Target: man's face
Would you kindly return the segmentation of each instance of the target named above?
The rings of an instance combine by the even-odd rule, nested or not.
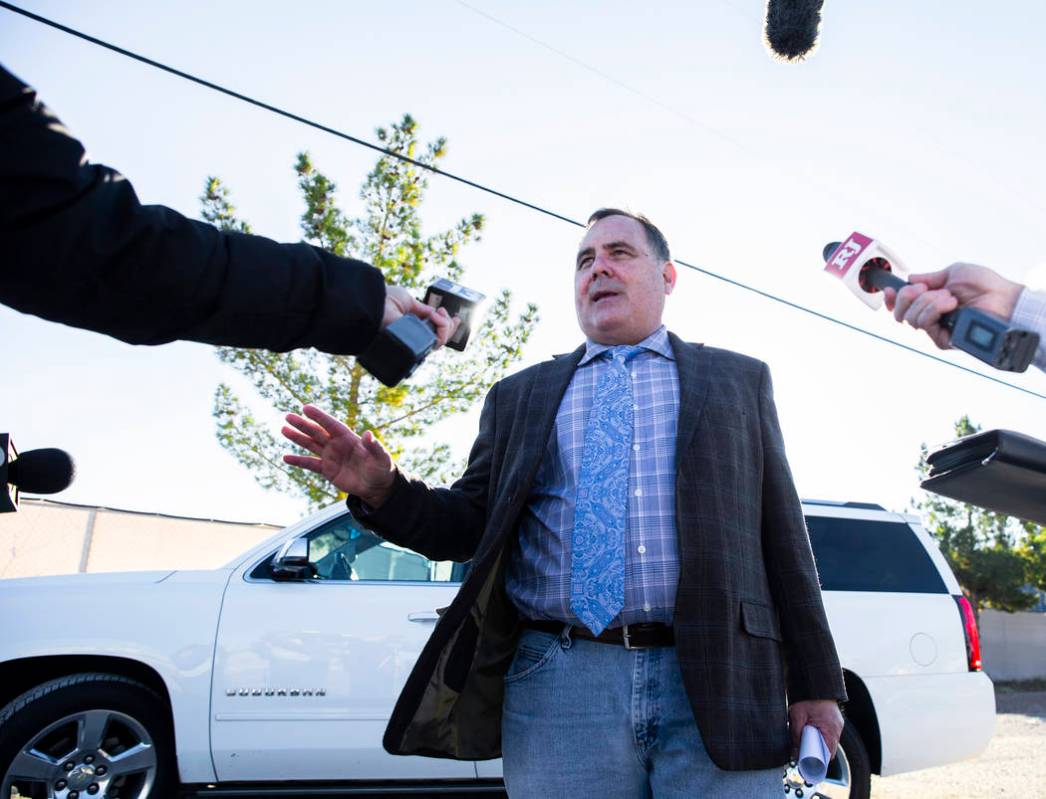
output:
[[[600,219],[590,228],[580,244],[576,262],[575,283],[575,304],[580,327],[588,338],[601,344],[636,344],[660,326],[665,298],[674,288],[676,277],[674,265],[669,261],[660,261],[650,248],[644,228],[638,221],[625,216],[615,215]]]

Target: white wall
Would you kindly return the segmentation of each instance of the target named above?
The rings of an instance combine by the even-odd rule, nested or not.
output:
[[[0,578],[7,578],[88,572],[177,569],[202,569],[218,567],[272,534],[280,527],[274,525],[187,518],[66,504],[44,500],[22,499],[18,512],[0,514]]]
[[[1017,680],[1046,679],[1046,613],[1035,613],[1031,612],[1011,613],[987,609],[979,613],[982,655],[985,672],[994,680]]]

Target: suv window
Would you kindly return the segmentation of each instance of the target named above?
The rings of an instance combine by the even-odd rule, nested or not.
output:
[[[906,524],[899,522],[886,522],[815,516],[807,516],[806,521],[823,590],[888,592],[947,593],[946,587],[933,562],[912,529]]]
[[[400,581],[423,582],[462,582],[465,566],[451,561],[432,561],[417,553],[386,541],[357,523],[350,514],[345,514],[312,531],[305,536],[308,546],[308,558],[317,571],[312,579],[332,581]],[[272,556],[255,569],[251,577],[271,577]]]

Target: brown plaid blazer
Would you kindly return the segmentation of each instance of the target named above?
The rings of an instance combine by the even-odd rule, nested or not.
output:
[[[722,769],[739,770],[779,767],[790,757],[787,703],[807,699],[846,699],[842,673],[828,625],[803,515],[786,459],[766,364],[732,352],[685,343],[670,334],[679,372],[680,400],[677,447],[677,523],[681,567],[674,618],[677,651],[693,711],[711,759]],[[497,383],[488,394],[467,469],[451,488],[434,488],[400,474],[393,494],[381,508],[367,513],[353,497],[348,504],[361,521],[387,539],[439,560],[472,561],[472,567],[456,598],[438,622],[400,696],[383,739],[389,753],[484,760],[499,757],[503,677],[514,654],[521,623],[504,590],[504,571],[520,516],[567,387],[583,349],[527,369]]]

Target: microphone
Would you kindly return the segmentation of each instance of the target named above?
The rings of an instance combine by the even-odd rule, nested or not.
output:
[[[414,372],[436,345],[437,341],[433,325],[412,314],[404,314],[379,333],[368,349],[357,358],[358,362],[372,375],[387,386],[394,386]],[[455,333],[447,343],[447,347],[461,351],[465,349],[471,332],[474,311],[486,295],[441,277],[427,289],[424,303],[433,307],[444,307],[449,316],[459,318],[459,325]]]
[[[17,511],[20,493],[47,494],[60,492],[69,486],[74,478],[75,468],[72,458],[65,451],[54,448],[35,449],[19,454],[15,448],[9,434],[0,433],[0,483],[6,487],[0,496],[0,513]]]
[[[768,0],[766,13],[765,42],[779,60],[792,61],[803,60],[816,48],[819,30],[823,0]]]
[[[1035,355],[1041,337],[1035,332],[1011,327],[1008,321],[974,308],[961,307],[940,317],[939,324],[950,332],[950,339],[953,346],[1000,370],[1025,372]],[[825,271],[841,279],[844,285],[875,311],[883,305],[882,288],[899,290],[910,285],[902,276],[909,273],[902,261],[882,244],[855,231],[844,242],[831,242],[823,248],[822,255],[826,262]]]

